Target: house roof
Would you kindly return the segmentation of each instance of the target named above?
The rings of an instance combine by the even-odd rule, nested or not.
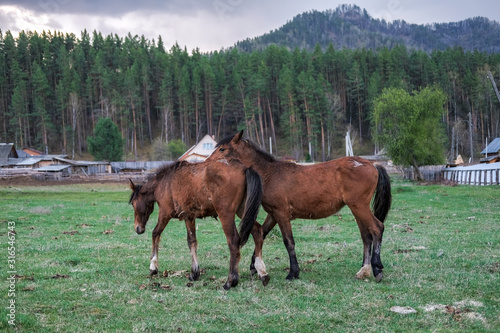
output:
[[[10,144],[0,143],[0,160],[7,160],[10,158],[18,158],[18,155],[13,143],[8,143]]]
[[[110,162],[102,161],[77,161],[55,156],[53,159],[73,166],[81,166],[100,165],[108,165],[109,163]]]
[[[500,138],[496,138],[480,153],[483,154],[487,154],[485,153],[491,154],[495,154],[499,152],[500,150]]]
[[[194,155],[199,156],[201,160],[203,160],[207,158],[213,151],[217,143],[211,136],[207,134],[195,145],[193,146],[189,149],[180,157],[179,156],[179,160],[185,160],[189,158],[190,156]]]
[[[17,152],[19,158],[28,158],[32,156],[30,155],[23,150],[19,149],[16,149],[16,153]]]
[[[16,164],[18,166],[31,166],[42,161],[42,158],[35,158],[31,157],[33,158],[28,158]]]
[[[33,148],[23,148],[22,150],[27,154],[31,156],[37,156],[44,155],[44,153],[40,151]]]
[[[48,165],[50,166],[46,166],[39,168],[35,169],[35,171],[44,172],[57,172],[62,171],[70,167],[70,165]]]

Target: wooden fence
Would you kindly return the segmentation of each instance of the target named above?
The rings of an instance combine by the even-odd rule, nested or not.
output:
[[[442,179],[442,171],[444,166],[440,165],[435,166],[423,166],[419,168],[421,175],[426,182],[440,182]],[[402,170],[403,178],[411,180],[417,180],[415,171],[411,168],[403,168]]]

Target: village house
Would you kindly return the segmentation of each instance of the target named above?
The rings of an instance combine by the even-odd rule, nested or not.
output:
[[[217,143],[213,137],[207,134],[197,144],[193,146],[182,155],[178,160],[184,160],[190,162],[202,162],[206,160],[211,154],[215,148]]]
[[[3,177],[26,176],[30,176],[36,179],[59,179],[73,175],[82,175],[86,176],[112,172],[112,168],[109,162],[89,161],[76,161],[67,159],[67,155],[46,155],[34,149],[30,149],[16,150],[14,144],[10,144],[0,143],[0,170]]]

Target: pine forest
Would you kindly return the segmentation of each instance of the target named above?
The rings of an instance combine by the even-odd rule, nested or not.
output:
[[[386,87],[399,87],[411,92],[430,86],[439,87],[448,96],[442,123],[448,136],[449,158],[461,154],[469,157],[471,148],[469,137],[473,137],[473,152],[476,157],[488,138],[500,137],[500,105],[488,73],[500,81],[500,54],[477,51],[465,51],[460,46],[428,52],[401,45],[371,49],[337,49],[331,44],[325,47],[318,45],[312,50],[271,45],[259,50],[246,52],[235,48],[208,53],[182,48],[178,44],[166,47],[161,38],[153,40],[130,34],[124,37],[84,31],[80,35],[45,32],[22,32],[16,38],[8,31],[0,34],[0,142],[14,142],[18,148],[31,147],[52,154],[64,153],[75,159],[88,155],[87,141],[100,117],[110,117],[120,130],[124,141],[125,160],[151,159],[151,146],[156,142],[166,143],[179,139],[189,148],[207,134],[219,139],[243,129],[246,136],[277,156],[320,161],[339,157],[344,154],[344,138],[348,129],[353,135],[356,155],[373,153],[371,114],[374,100]]]

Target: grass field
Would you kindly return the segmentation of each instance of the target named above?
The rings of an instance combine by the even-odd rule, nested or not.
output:
[[[130,193],[126,184],[88,184],[45,187],[23,186],[0,186],[1,291],[0,330],[27,332],[370,332],[500,332],[500,187],[420,186],[394,178],[393,183],[393,207],[387,220],[381,257],[385,267],[383,281],[377,284],[373,278],[362,281],[353,279],[362,262],[362,244],[356,224],[348,208],[336,215],[324,220],[297,220],[292,222],[301,272],[299,280],[285,281],[288,257],[278,229],[272,231],[264,243],[264,259],[272,281],[265,287],[248,273],[253,245],[251,239],[242,251],[239,286],[228,291],[221,289],[228,272],[228,249],[219,222],[211,218],[198,221],[198,253],[202,274],[199,281],[189,283],[190,260],[184,222],[171,221],[162,237],[159,260],[160,270],[169,274],[152,279],[148,277],[152,230],[156,222],[155,211],[144,235],[137,235],[133,229],[133,208],[127,204]],[[15,326],[9,325],[11,301],[15,301]],[[415,310],[407,315],[392,311],[396,306]],[[9,280],[11,270],[17,273],[15,280]],[[260,223],[266,217],[261,210]]]

